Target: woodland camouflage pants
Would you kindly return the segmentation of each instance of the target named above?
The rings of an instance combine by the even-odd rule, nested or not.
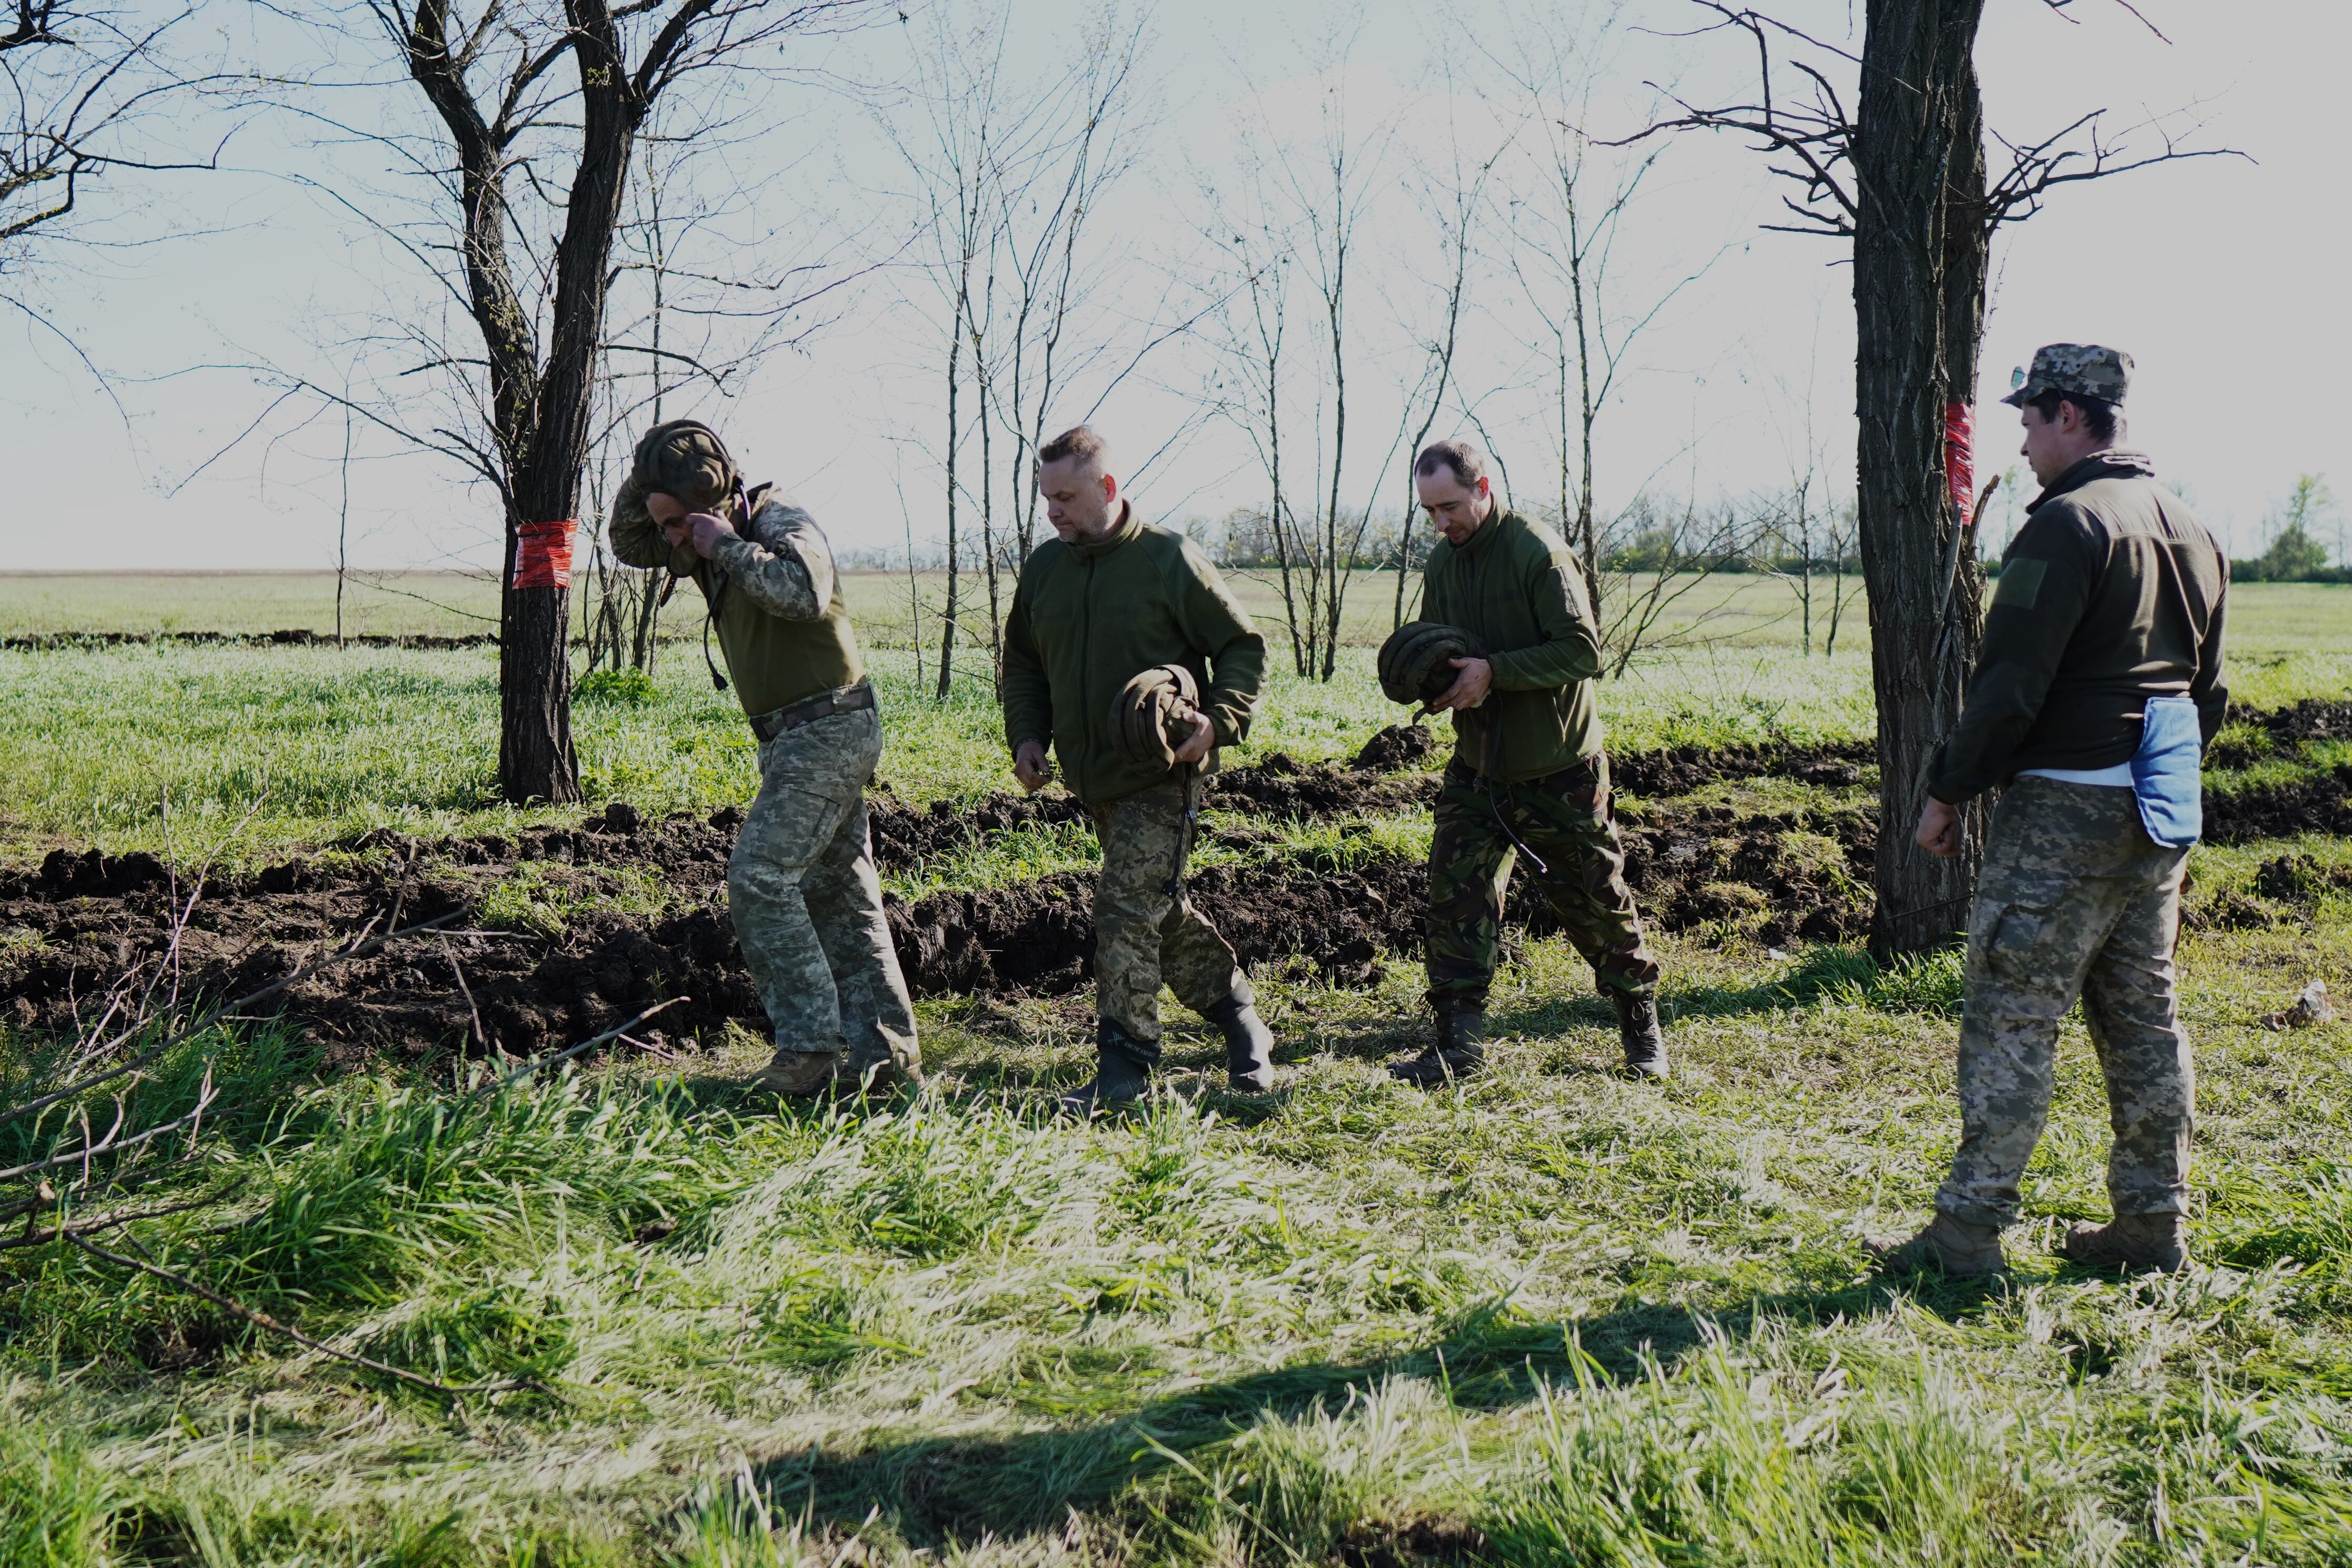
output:
[[[728,879],[730,917],[781,1051],[830,1053],[846,1048],[856,1068],[895,1058],[903,1068],[917,1066],[918,1044],[910,1001],[885,919],[864,794],[882,750],[878,713],[871,709],[825,717],[782,732],[760,746],[761,782],[730,857]]]
[[[1999,1226],[2017,1218],[2021,1181],[2050,1110],[2059,1023],[2078,998],[2105,1078],[2114,1138],[2107,1177],[2116,1215],[2184,1213],[2193,1107],[2191,1047],[2177,1013],[2174,960],[2186,849],[2158,847],[2142,826],[2132,789],[2021,777],[2001,795],[1989,835],[1971,918],[1958,1063],[1963,1138],[1937,1205],[1962,1221]]]
[[[1498,959],[1505,895],[1521,844],[1544,864],[1528,871],[1571,942],[1593,968],[1598,988],[1631,996],[1654,994],[1659,966],[1646,946],[1638,913],[1623,876],[1623,853],[1613,819],[1605,753],[1596,753],[1584,763],[1544,778],[1513,784],[1489,784],[1458,763],[1448,766],[1434,810],[1427,927],[1428,999],[1438,1013],[1483,1012]]]
[[[1237,995],[1247,1003],[1254,995],[1231,948],[1188,899],[1169,894],[1182,828],[1185,801],[1183,784],[1171,781],[1092,808],[1104,860],[1095,891],[1096,968],[1098,1016],[1118,1026],[1133,1044],[1139,1066],[1155,1067],[1160,1057],[1159,993],[1163,980],[1184,1005],[1201,1013]]]

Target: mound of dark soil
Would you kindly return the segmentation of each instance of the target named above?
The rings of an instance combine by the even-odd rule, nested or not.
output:
[[[1690,746],[1610,756],[1612,786],[1625,794],[1654,798],[1685,794],[1715,783],[1770,776],[1830,787],[1857,785],[1876,759],[1874,742],[1858,742],[1806,747],[1736,746],[1710,749]]]
[[[1439,748],[1439,737],[1428,727],[1418,721],[1382,728],[1372,736],[1358,752],[1351,764],[1357,770],[1386,773],[1424,763]]]
[[[736,1019],[756,1029],[764,1023],[718,896],[737,813],[650,822],[620,805],[578,827],[428,846],[383,833],[361,844],[370,854],[299,860],[208,884],[183,933],[176,963],[183,988],[233,996],[289,973],[307,955],[362,931],[451,914],[455,933],[420,935],[301,982],[282,1001],[330,1042],[330,1061],[351,1064],[381,1053],[415,1057],[488,1043],[522,1055],[585,1038],[658,1000],[688,998],[659,1019],[661,1033],[694,1032]],[[1805,813],[1741,820],[1721,808],[1683,816],[1657,814],[1627,826],[1629,873],[1653,924],[1676,931],[1717,921],[1771,941],[1853,935],[1868,919],[1856,889],[1872,845],[1866,817]],[[58,853],[31,875],[0,879],[1,1001],[16,1025],[60,1031],[86,1026],[123,977],[156,974],[168,945],[174,892],[168,869],[152,857]],[[1384,857],[1348,867],[1298,855],[1202,869],[1190,886],[1248,967],[1300,963],[1331,984],[1369,985],[1386,959],[1419,952],[1427,877],[1421,862]],[[921,994],[1068,994],[1087,983],[1093,942],[1087,877],[1068,873],[992,890],[885,902],[908,984]],[[539,862],[541,880],[579,906],[558,935],[478,930],[482,902],[515,858]],[[634,896],[646,868],[657,872],[674,909],[653,919],[609,912],[587,900]],[[1523,878],[1509,922],[1535,935],[1554,931],[1557,922]],[[1265,775],[1318,788],[1338,769]]]
[[[2352,806],[2347,806],[2347,795],[2352,793],[2352,768],[2341,767],[2327,773],[2274,784],[2245,787],[2221,794],[2209,788],[2203,795],[2205,837],[2217,843],[2234,844],[2312,831],[2337,834],[2352,833]]]

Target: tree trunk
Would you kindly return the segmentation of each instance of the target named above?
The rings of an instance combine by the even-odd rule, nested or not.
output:
[[[1882,960],[1941,946],[1964,924],[1981,853],[1983,810],[1974,805],[1964,815],[1963,853],[1950,861],[1929,856],[1912,842],[1932,753],[1953,725],[1981,637],[1974,573],[1964,569],[1948,596],[1948,565],[1961,522],[1944,470],[1947,405],[1971,397],[1986,272],[1980,102],[1971,55],[1984,0],[1869,0],[1854,155],[1858,208],[1854,235],[1860,541],[1872,627],[1881,815],[1871,951]]]

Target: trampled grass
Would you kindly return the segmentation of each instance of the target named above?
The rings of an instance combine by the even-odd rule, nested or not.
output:
[[[440,1068],[328,1077],[298,1030],[239,1020],[181,1047],[129,1096],[133,1124],[164,1122],[219,1089],[198,1134],[147,1157],[140,1205],[218,1200],[95,1239],[221,1288],[329,1344],[448,1381],[530,1381],[455,1405],[299,1348],[154,1277],[0,1226],[0,1566],[766,1563],[1160,1564],[2352,1563],[2352,1068],[2346,1024],[2274,1034],[2257,1022],[2315,977],[2352,987],[2352,903],[2318,880],[2306,916],[2184,939],[2182,999],[2201,1073],[2192,1273],[2136,1281],[2064,1267],[2051,1247],[2066,1219],[2103,1216],[2106,1104],[2085,1035],[2070,1020],[2049,1131],[2029,1173],[2012,1279],[1992,1285],[1868,1278],[1860,1240],[1916,1225],[1955,1141],[1948,960],[1879,973],[1854,949],[1661,940],[1678,1076],[1661,1089],[1609,1077],[1614,1031],[1571,952],[1529,941],[1498,984],[1496,1071],[1426,1096],[1390,1082],[1379,1064],[1425,1037],[1413,964],[1352,992],[1283,969],[1257,976],[1286,1081],[1263,1100],[1224,1092],[1220,1047],[1174,1005],[1163,1092],[1133,1118],[1084,1128],[1050,1118],[1050,1097],[1088,1071],[1088,997],[923,1003],[929,1092],[866,1110],[789,1110],[739,1087],[762,1047],[737,1034],[676,1065],[636,1057],[485,1095]],[[15,856],[59,841],[163,846],[152,795],[170,783],[174,847],[190,861],[255,805],[254,854],[385,823],[450,831],[513,823],[488,800],[494,670],[487,654],[210,647],[0,653],[0,799]],[[1663,656],[1601,694],[1621,748],[1865,735],[1867,663],[1718,647]],[[740,719],[673,649],[651,699],[581,704],[581,756],[597,797],[704,809],[751,790]],[[919,801],[1011,787],[985,696],[929,707],[884,654],[892,787]],[[1339,757],[1391,719],[1358,649],[1331,688],[1280,679],[1250,751]],[[1084,834],[1029,832],[923,868],[904,889],[985,885],[1091,863]],[[1281,852],[1313,865],[1423,849],[1425,817],[1284,826]],[[2343,655],[2280,646],[2242,657],[2240,689],[2265,706],[2352,685]],[[2249,889],[2272,856],[2352,865],[2345,841],[2314,837],[2196,853],[2192,903]],[[0,1125],[0,1169],[79,1138],[55,1118]],[[0,1039],[0,1105],[45,1047]],[[512,919],[562,918],[516,879]]]

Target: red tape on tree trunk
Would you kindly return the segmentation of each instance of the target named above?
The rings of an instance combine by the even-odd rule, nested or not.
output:
[[[1969,528],[1973,521],[1972,412],[1969,405],[1955,402],[1948,404],[1945,418],[1945,467],[1948,489],[1961,529]]]
[[[572,519],[520,525],[511,586],[518,588],[569,588],[576,523]]]

